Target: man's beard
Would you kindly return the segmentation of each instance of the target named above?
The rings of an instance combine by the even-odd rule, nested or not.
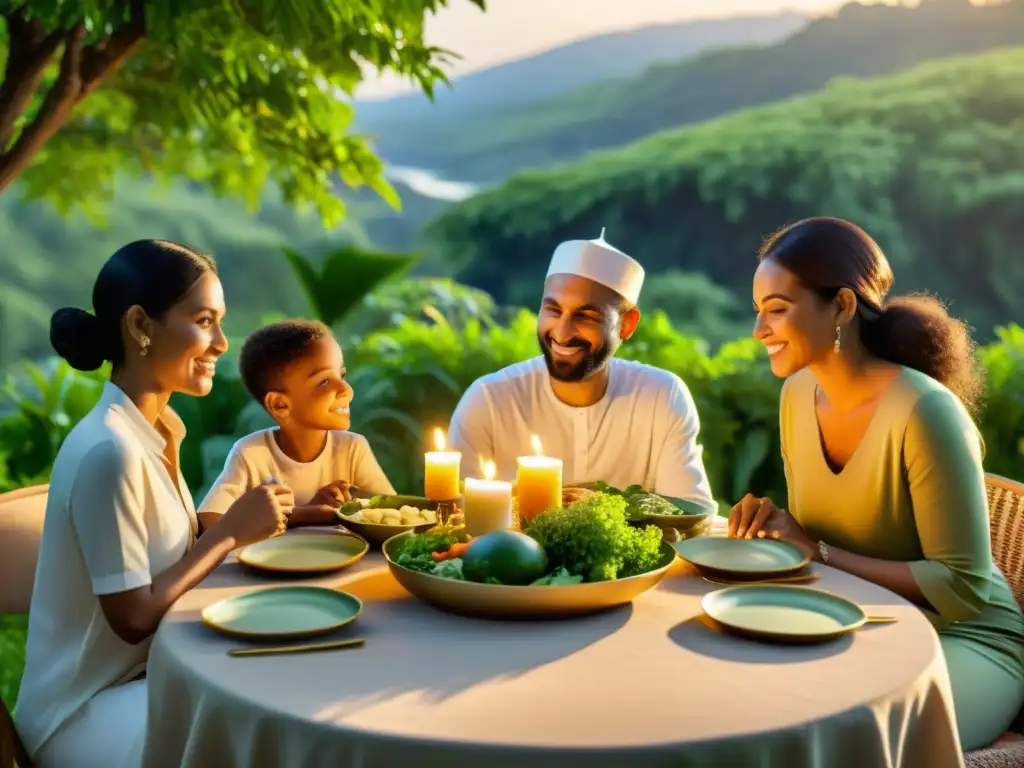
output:
[[[538,333],[538,339],[550,376],[555,380],[568,383],[580,382],[586,380],[605,367],[614,350],[610,344],[606,343],[595,349],[588,343],[580,339],[573,339],[563,346],[578,348],[582,349],[582,355],[579,361],[574,363],[564,362],[556,360],[551,350],[549,338]]]

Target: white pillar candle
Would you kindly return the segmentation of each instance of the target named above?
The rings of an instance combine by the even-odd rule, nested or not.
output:
[[[492,480],[495,471],[494,462],[487,462],[484,468],[485,479],[466,477],[463,506],[465,528],[468,534],[475,537],[494,531],[511,529],[513,525],[512,510],[512,487],[510,482]]]

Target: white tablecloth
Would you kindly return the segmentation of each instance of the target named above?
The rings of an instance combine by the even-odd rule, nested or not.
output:
[[[962,765],[944,660],[934,629],[911,604],[876,586],[830,568],[816,566],[823,578],[815,585],[855,600],[869,612],[899,616],[898,624],[869,626],[842,640],[815,646],[771,646],[720,633],[701,615],[700,596],[717,587],[697,577],[680,560],[662,584],[626,607],[590,617],[548,622],[500,622],[444,614],[412,597],[395,582],[378,552],[352,568],[326,578],[284,581],[259,576],[230,561],[173,607],[154,639],[148,671],[150,711],[145,768],[257,766],[289,768],[383,768],[444,766],[609,768],[757,766],[767,768],[949,768]],[[364,615],[337,635],[367,638],[364,648],[283,656],[232,658],[226,651],[241,644],[200,624],[201,607],[243,590],[288,582],[336,586],[359,596],[365,603]]]

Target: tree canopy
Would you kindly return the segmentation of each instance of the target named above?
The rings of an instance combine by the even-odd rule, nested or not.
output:
[[[895,267],[897,291],[930,290],[953,302],[953,311],[971,321],[982,336],[1019,316],[1020,295],[1024,294],[1024,216],[1024,155],[1020,138],[1024,122],[1024,47],[923,65],[898,76],[861,81],[840,80],[818,94],[671,131],[552,170],[522,174],[445,212],[429,228],[438,253],[450,255],[461,281],[492,292],[498,301],[536,303],[550,254],[560,240],[595,237],[606,226],[608,240],[638,258],[652,275],[674,268],[703,274],[747,297],[757,246],[775,229],[809,215],[836,215],[858,222],[877,238]]]
[[[400,204],[366,138],[346,132],[354,116],[350,98],[367,71],[391,71],[413,80],[430,95],[437,82],[447,82],[442,69],[453,53],[428,45],[423,38],[424,16],[448,4],[444,0],[67,0],[0,0],[0,16],[4,21],[0,49],[5,74],[0,89],[0,191],[19,178],[28,197],[48,199],[64,211],[76,205],[95,212],[112,193],[115,174],[149,175],[164,181],[181,176],[207,185],[218,194],[237,196],[255,207],[267,181],[274,181],[290,204],[311,204],[329,225],[339,221],[345,206],[332,191],[338,176],[351,187],[368,186],[396,207]],[[483,9],[485,0],[468,0]]]

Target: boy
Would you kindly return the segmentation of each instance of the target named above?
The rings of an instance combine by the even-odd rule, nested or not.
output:
[[[358,490],[368,495],[396,493],[376,460],[365,437],[348,431],[353,388],[346,380],[343,354],[330,329],[322,323],[302,320],[290,320],[267,325],[246,338],[240,353],[240,371],[243,384],[254,399],[260,402],[279,426],[253,433],[239,440],[232,448],[224,469],[201,504],[200,513],[222,513],[243,493],[272,479],[293,489],[296,505],[289,519],[289,526],[337,524],[335,510]]]

